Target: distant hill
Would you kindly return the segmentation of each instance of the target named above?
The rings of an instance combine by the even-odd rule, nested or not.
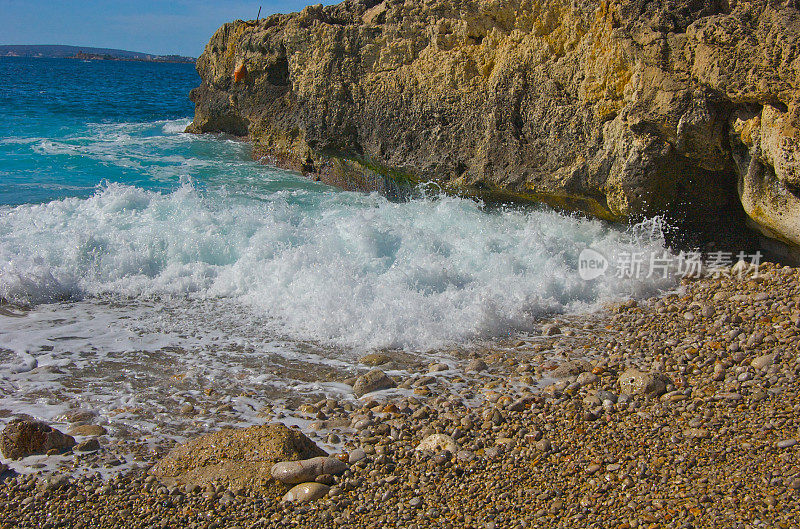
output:
[[[47,58],[73,58],[95,60],[120,60],[135,61],[195,63],[195,58],[176,55],[156,55],[124,50],[60,45],[0,45],[0,56]]]

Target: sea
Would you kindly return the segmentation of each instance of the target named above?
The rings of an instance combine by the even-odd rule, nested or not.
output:
[[[22,413],[59,425],[73,410],[90,410],[112,435],[119,429],[144,437],[180,439],[203,430],[263,422],[263,407],[290,407],[307,398],[355,399],[345,380],[369,369],[358,361],[363,354],[378,352],[407,359],[393,366],[389,373],[407,377],[412,367],[438,361],[459,370],[453,351],[488,351],[510,341],[535,337],[544,318],[590,313],[611,302],[657,295],[676,286],[671,278],[607,274],[584,280],[579,272],[579,257],[588,248],[604,256],[669,252],[658,218],[623,227],[535,206],[496,204],[421,190],[408,200],[396,202],[379,195],[341,191],[279,168],[254,161],[248,143],[228,135],[183,133],[194,115],[188,92],[201,83],[193,65],[54,59],[0,58],[0,426]],[[186,402],[195,404],[198,414],[187,418],[178,411]]]

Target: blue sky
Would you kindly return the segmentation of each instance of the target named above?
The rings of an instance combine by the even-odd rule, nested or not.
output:
[[[262,16],[278,12],[285,13],[300,10],[306,5],[320,2],[313,0],[234,1],[181,0],[163,1],[148,0],[134,1],[106,1],[86,0],[80,1],[0,0],[0,44],[56,44],[123,49],[158,54],[176,54],[198,56],[213,33],[222,23],[238,19],[255,19],[261,5]]]

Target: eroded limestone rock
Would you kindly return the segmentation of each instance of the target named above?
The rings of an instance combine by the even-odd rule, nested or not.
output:
[[[76,442],[72,436],[67,435],[43,422],[34,420],[13,420],[4,429],[0,437],[0,449],[5,457],[12,459],[18,459],[32,455],[45,454],[53,450],[60,452],[68,451],[75,446]]]
[[[225,429],[196,438],[176,447],[153,467],[151,472],[168,486],[193,484],[202,487],[209,484],[222,485],[234,490],[242,489],[271,495],[278,497],[286,492],[287,487],[273,478],[270,471],[275,464],[282,461],[305,459],[327,455],[302,433],[281,424],[271,424],[246,428]]]
[[[368,393],[372,392],[396,387],[396,383],[382,371],[378,369],[373,369],[367,373],[358,377],[353,387],[353,391],[356,397],[360,397]]]
[[[448,188],[498,192],[614,220],[668,211],[707,224],[712,217],[725,224],[744,210],[763,233],[800,245],[798,178],[800,15],[793,2],[757,0],[739,2],[656,0],[566,2],[562,0],[351,0],[335,6],[309,6],[299,13],[225,24],[214,34],[197,64],[203,83],[191,93],[197,109],[191,132],[220,131],[249,136],[265,159],[348,189],[376,190],[398,197],[407,184],[433,179]],[[247,76],[235,75],[236,68],[246,68]]]

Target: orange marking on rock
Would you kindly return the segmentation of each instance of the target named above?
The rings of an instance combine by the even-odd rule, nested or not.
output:
[[[234,72],[234,80],[235,82],[239,82],[243,80],[246,76],[248,72],[247,71],[245,64],[239,64],[241,65],[237,66]]]

